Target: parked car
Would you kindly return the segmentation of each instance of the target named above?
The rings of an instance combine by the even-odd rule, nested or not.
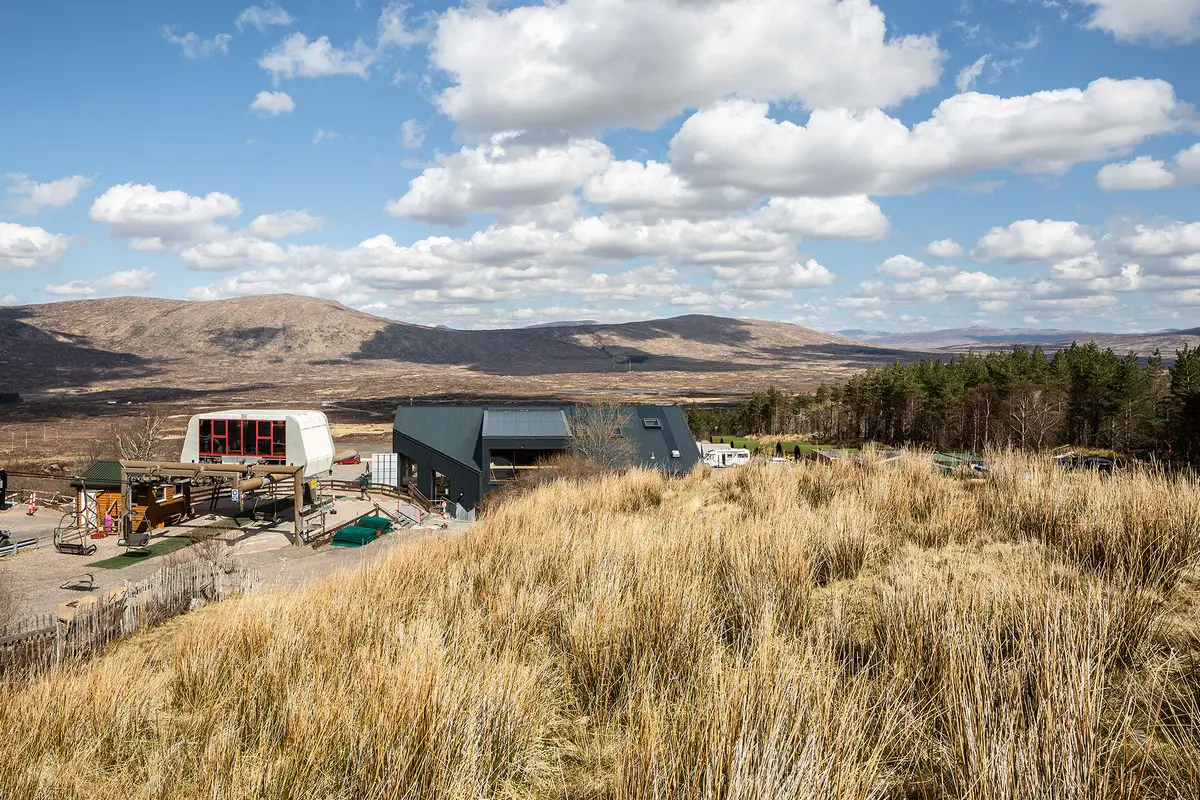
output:
[[[361,457],[356,453],[340,460],[336,463],[343,465],[356,465],[361,463]]]

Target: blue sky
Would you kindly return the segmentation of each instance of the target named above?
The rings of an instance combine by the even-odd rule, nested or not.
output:
[[[199,299],[284,291],[329,297],[390,318],[460,327],[512,326],[562,319],[621,321],[698,312],[793,321],[815,327],[902,330],[969,325],[1139,330],[1200,325],[1200,0],[875,0],[563,0],[555,3],[205,2],[19,2],[0,5],[0,305],[133,294]]]

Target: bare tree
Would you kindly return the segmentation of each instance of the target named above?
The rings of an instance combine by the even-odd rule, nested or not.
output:
[[[621,429],[627,427],[631,420],[628,410],[616,403],[599,403],[580,406],[573,411],[571,420],[572,448],[577,455],[605,469],[620,469],[631,465],[636,454],[636,447],[633,441],[622,433]]]
[[[1060,405],[1052,395],[1044,389],[1032,384],[1023,384],[1016,389],[1009,410],[1009,425],[1022,448],[1030,446],[1040,449],[1045,445],[1047,438],[1060,421],[1061,413]]]
[[[121,460],[134,461],[149,461],[159,459],[163,454],[163,447],[169,427],[169,419],[165,414],[154,411],[144,416],[118,427],[115,436],[116,451]]]

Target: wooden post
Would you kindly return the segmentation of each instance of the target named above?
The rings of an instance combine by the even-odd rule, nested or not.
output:
[[[298,467],[293,475],[294,489],[294,539],[293,544],[298,547],[301,543],[302,521],[301,511],[303,500],[303,467]]]

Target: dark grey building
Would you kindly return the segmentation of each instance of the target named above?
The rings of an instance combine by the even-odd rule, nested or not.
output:
[[[495,407],[440,405],[410,405],[397,408],[393,432],[393,445],[398,457],[400,482],[414,486],[429,499],[449,498],[467,509],[473,509],[485,494],[515,480],[523,472],[538,468],[547,459],[570,448],[572,406],[515,406]],[[698,450],[681,408],[674,406],[628,406],[629,422],[620,432],[635,442],[638,465],[665,469],[675,474],[690,471],[699,460]]]

